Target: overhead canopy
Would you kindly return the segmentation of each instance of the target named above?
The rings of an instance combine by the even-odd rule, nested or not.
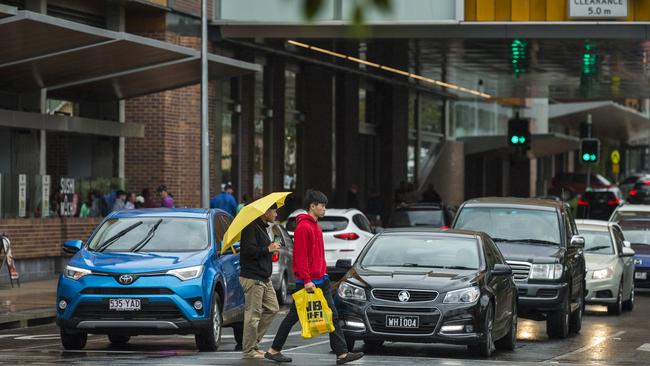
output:
[[[537,158],[559,154],[579,149],[580,145],[579,138],[556,133],[550,133],[548,134],[533,134],[531,137],[531,152],[533,157]],[[465,154],[468,155],[481,153],[508,148],[507,139],[506,135],[497,135],[495,136],[475,136],[458,138],[457,140],[465,143]]]
[[[11,92],[27,92],[46,88],[51,91],[50,95],[75,97],[69,100],[106,100],[125,99],[198,83],[200,79],[200,52],[190,48],[122,32],[114,32],[28,11],[18,11],[15,16],[0,19],[0,47],[3,51],[0,55],[0,90]],[[215,79],[239,75],[260,70],[259,66],[216,55],[209,55],[210,78]]]
[[[618,140],[622,142],[629,142],[649,138],[650,122],[649,118],[634,110],[610,101],[599,101],[597,102],[587,102],[554,104],[549,106],[549,120],[554,123],[564,125],[568,127],[576,128],[582,122],[587,121],[588,115],[591,115],[592,121],[592,132],[594,136],[606,137]]]
[[[9,6],[1,4],[0,5],[0,18],[11,16],[15,15],[17,13],[17,9],[14,7]]]

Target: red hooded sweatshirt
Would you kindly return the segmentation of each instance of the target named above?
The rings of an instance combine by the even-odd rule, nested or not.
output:
[[[296,279],[307,283],[322,279],[326,274],[326,262],[324,252],[324,244],[322,231],[316,220],[311,216],[307,214],[302,214],[297,216],[296,221],[297,223],[294,235],[293,269]]]

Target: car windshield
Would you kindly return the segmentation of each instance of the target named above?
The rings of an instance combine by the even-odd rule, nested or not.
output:
[[[443,225],[442,218],[442,210],[398,210],[393,215],[390,226],[393,227],[405,227],[424,226],[439,227]]]
[[[612,239],[609,231],[605,231],[587,230],[579,229],[580,234],[585,238],[585,245],[584,252],[591,254],[614,254],[614,249]]]
[[[610,221],[619,222],[625,220],[646,220],[650,221],[650,211],[615,211]]]
[[[389,235],[378,237],[371,245],[361,260],[360,265],[365,268],[370,267],[421,267],[427,269],[434,268],[467,269],[475,270],[479,268],[478,242],[474,239],[439,237],[428,235]]]
[[[623,229],[625,239],[633,244],[637,244],[650,245],[650,228],[646,229],[636,228],[633,229],[632,228],[628,229]]]
[[[491,236],[495,242],[527,242],[537,244],[544,244],[559,245],[561,241],[558,216],[554,210],[544,210],[496,207],[465,207],[460,211],[455,228],[486,232]]]
[[[88,249],[109,252],[128,252],[132,251],[147,252],[185,252],[205,250],[208,246],[208,231],[207,220],[203,219],[169,218],[119,218],[107,220],[98,230],[89,244]]]
[[[341,231],[346,229],[348,225],[349,221],[346,217],[338,216],[326,216],[318,220],[319,225],[323,232],[328,232]],[[292,217],[287,220],[286,227],[286,231],[294,232],[297,224],[296,217]]]

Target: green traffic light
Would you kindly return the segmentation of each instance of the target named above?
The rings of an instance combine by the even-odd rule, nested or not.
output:
[[[521,136],[523,137],[519,137],[519,143],[524,144],[526,140],[525,137]]]
[[[520,139],[519,137],[515,135],[516,136],[512,136],[511,139],[512,144],[516,144],[518,143]]]
[[[597,158],[595,154],[591,154],[590,158],[591,158],[592,161],[596,161],[596,157]]]
[[[583,161],[589,161],[591,156],[589,155],[591,154],[586,153],[584,155],[583,153],[582,159],[583,157]]]

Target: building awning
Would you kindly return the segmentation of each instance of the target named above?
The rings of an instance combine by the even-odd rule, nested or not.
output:
[[[611,101],[599,101],[597,102],[587,102],[554,104],[549,106],[549,120],[551,123],[558,124],[573,128],[578,128],[581,122],[587,121],[588,115],[592,116],[592,135],[595,137],[616,139],[621,142],[626,143],[648,138],[650,134],[650,119],[636,111]]]
[[[65,115],[53,115],[11,110],[0,109],[0,127],[4,127],[40,130],[62,132],[69,132],[117,137],[144,137],[144,133],[145,129],[144,124],[136,123],[124,123],[88,118],[64,116]]]
[[[2,4],[0,4],[0,18],[16,15],[17,11],[17,8]]]
[[[556,133],[550,133],[548,134],[533,134],[531,137],[531,147],[530,152],[534,158],[538,158],[560,154],[580,149],[579,138]],[[465,144],[464,149],[465,155],[469,155],[490,152],[490,151],[505,150],[509,148],[506,135],[496,135],[494,136],[474,136],[457,138],[457,140]]]
[[[73,96],[77,100],[106,100],[125,99],[194,84],[200,82],[200,52],[194,49],[122,32],[115,32],[28,11],[18,11],[16,15],[0,20],[0,49],[5,50],[0,55],[0,90],[11,92],[27,92],[47,88],[51,96]],[[209,58],[210,78],[216,79],[240,75],[261,70],[257,65],[211,54]]]

